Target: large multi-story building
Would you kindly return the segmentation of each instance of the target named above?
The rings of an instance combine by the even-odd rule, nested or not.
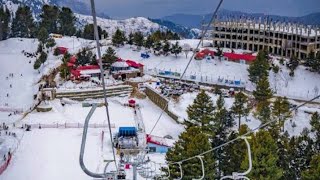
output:
[[[255,22],[247,20],[234,20],[232,21],[218,21],[213,24],[213,43],[216,48],[218,46],[228,48],[250,50],[255,52],[264,49],[268,50],[270,53],[279,55],[285,57],[290,57],[294,55],[300,59],[305,59],[311,51],[315,53],[320,52],[320,29],[309,26],[304,26],[295,24],[268,22]]]

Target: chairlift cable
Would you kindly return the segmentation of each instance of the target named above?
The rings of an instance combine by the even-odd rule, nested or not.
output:
[[[110,118],[108,104],[106,92],[105,82],[104,77],[104,73],[102,64],[101,53],[99,38],[97,23],[95,8],[94,0],[90,0],[91,4],[92,15],[93,19],[94,27],[94,33],[96,41],[97,47],[98,63],[100,68],[101,74],[101,79],[102,83],[104,100],[107,117],[107,118],[109,129],[110,140],[111,144],[113,144],[113,140],[112,136]],[[112,148],[113,158],[115,165],[117,172],[118,170],[118,168],[116,160],[115,151],[113,147]]]
[[[179,79],[179,81],[181,81],[187,70],[190,64],[196,53],[196,51],[195,50],[198,49],[200,47],[201,43],[204,39],[204,37],[212,23],[215,21],[217,13],[223,1],[224,0],[220,0],[220,1],[215,10],[209,22],[205,28],[202,32],[201,34],[201,38],[196,47],[196,49],[193,51],[192,55],[189,60],[184,70]],[[165,111],[165,110],[168,106],[168,103],[167,103],[162,110],[156,122],[151,130],[149,134],[151,135],[153,131],[157,125],[162,116]]]

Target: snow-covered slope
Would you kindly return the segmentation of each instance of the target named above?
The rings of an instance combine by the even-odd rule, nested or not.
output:
[[[163,30],[167,28],[163,27],[156,23],[151,22],[151,21],[146,18],[142,17],[129,18],[129,19],[122,20],[118,20],[99,18],[98,16],[97,21],[98,25],[103,29],[107,31],[109,34],[113,34],[117,29],[119,29],[127,33],[139,31],[143,33],[143,34],[147,34],[151,32],[153,32],[157,30]],[[93,21],[92,16],[90,16],[79,14],[75,14],[79,26],[83,26],[88,23],[93,23]]]

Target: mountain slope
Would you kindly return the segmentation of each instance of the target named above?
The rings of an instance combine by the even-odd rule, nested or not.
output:
[[[166,30],[167,28],[160,25],[151,21],[146,18],[142,17],[131,18],[123,20],[116,20],[100,18],[98,16],[97,20],[97,24],[103,29],[106,30],[109,34],[113,34],[116,30],[117,29],[124,31],[127,35],[131,32],[135,32],[139,31],[143,33],[143,34],[147,34],[153,32],[157,30]],[[83,26],[88,23],[92,23],[93,21],[92,16],[90,16],[79,14],[75,14],[75,15],[77,19],[78,26]]]

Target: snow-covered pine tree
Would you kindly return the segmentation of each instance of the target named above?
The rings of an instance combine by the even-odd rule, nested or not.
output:
[[[244,141],[245,140],[239,140],[233,143],[232,143],[225,147],[224,152],[225,150],[225,157],[224,157],[220,167],[223,174],[224,175],[230,175],[234,172],[243,172],[247,170],[242,168],[241,169],[241,164],[244,160],[247,153],[247,147]],[[241,124],[239,131],[232,131],[229,136],[227,140],[231,140],[236,138],[241,135],[246,133],[249,129],[247,125],[243,124],[242,126]]]
[[[13,37],[30,38],[35,37],[36,33],[35,34],[36,28],[32,14],[32,12],[28,6],[19,6],[13,19],[11,29],[11,36]]]
[[[59,27],[58,29],[59,33],[63,34],[64,35],[71,36],[75,35],[76,31],[75,23],[76,19],[71,9],[67,7],[63,7],[59,10],[58,21]]]
[[[178,41],[174,44],[172,44],[171,51],[172,54],[175,54],[176,59],[177,57],[177,56],[180,52],[181,54],[182,49],[182,48],[183,47],[179,46],[179,42]]]
[[[315,112],[311,117],[310,123],[311,127],[311,131],[314,135],[314,148],[316,152],[316,153],[320,153],[320,116],[318,112]]]
[[[144,38],[143,34],[139,31],[135,33],[134,34],[133,41],[135,45],[139,47],[143,46]]]
[[[118,47],[124,45],[124,41],[125,43],[126,38],[123,31],[122,31],[118,29],[117,29],[113,36],[112,37],[112,42],[114,46]]]
[[[206,151],[210,149],[211,147],[209,140],[207,135],[203,133],[200,127],[194,126],[195,127],[190,127],[185,130],[179,137],[179,138],[172,148],[168,151],[165,158],[167,162],[173,162],[178,161],[197,155]],[[201,163],[196,157],[195,159],[189,160],[182,163],[184,178],[185,179],[199,178],[202,174]],[[205,179],[213,179],[214,163],[213,157],[211,153],[208,153],[204,155],[203,161],[204,159],[205,170],[206,174]],[[180,171],[178,165],[170,165],[170,174],[172,179],[180,177]]]
[[[269,65],[267,58],[268,55],[267,54],[265,51],[259,51],[258,55],[257,56],[255,61],[251,64],[250,65],[248,69],[249,75],[249,80],[254,83],[258,83],[259,80],[263,77],[268,77],[268,73]]]
[[[212,101],[210,97],[204,90],[200,91],[196,98],[194,99],[193,104],[189,105],[187,109],[188,118],[185,122],[185,123],[188,127],[193,126],[200,126],[203,130],[207,131],[211,122],[213,121],[213,112],[215,108]]]
[[[164,45],[162,49],[165,56],[167,56],[169,53],[171,49],[170,47],[170,43],[166,40],[164,41]]]
[[[57,33],[58,31],[58,24],[59,8],[56,6],[51,6],[47,4],[44,4],[42,8],[42,12],[40,16],[41,20],[40,21],[40,28],[44,28],[46,29],[48,33]]]
[[[149,35],[144,43],[144,47],[150,49],[152,47],[153,47],[154,42],[151,36],[152,35]]]
[[[82,50],[77,53],[77,59],[76,64],[79,65],[83,65],[81,66],[89,64],[92,58],[93,54],[90,50],[88,50],[85,48],[82,49]]]
[[[240,92],[235,95],[235,100],[232,107],[231,108],[232,113],[236,116],[238,117],[238,127],[240,130],[241,122],[241,117],[244,116],[248,116],[249,112],[248,102],[248,98],[244,93]]]
[[[224,102],[223,97],[217,99],[217,106],[219,106],[214,113],[214,119],[210,126],[211,128],[211,133],[210,138],[212,143],[212,147],[215,147],[220,145],[224,143],[228,140],[228,137],[235,123],[231,112],[228,111],[224,106]],[[215,178],[219,178],[223,175],[222,166],[222,161],[223,163],[227,157],[228,159],[225,149],[227,147],[221,147],[214,152],[214,158],[216,159]]]
[[[39,41],[41,44],[45,44],[47,40],[49,37],[49,35],[47,29],[45,27],[41,27],[39,31],[38,30],[38,34],[37,37]]]
[[[272,97],[273,93],[270,87],[269,81],[267,76],[262,76],[264,77],[261,77],[257,84],[256,90],[253,91],[253,95],[255,98],[255,99],[257,102],[266,101],[270,99]]]
[[[133,45],[133,40],[134,36],[132,32],[130,32],[128,36],[128,42],[126,42],[130,45]]]
[[[291,117],[290,110],[290,105],[288,99],[286,97],[282,98],[283,97],[277,97],[274,103],[273,102],[272,111],[272,115],[276,118],[278,119],[279,130],[285,131],[284,130],[284,123],[287,119]]]
[[[104,68],[108,68],[110,67],[112,63],[117,62],[115,61],[119,58],[116,55],[116,53],[114,49],[110,47],[109,46],[104,54],[103,53],[102,60],[103,66]]]
[[[294,179],[300,179],[302,171],[306,170],[306,169],[310,168],[310,164],[312,157],[314,154],[315,153],[313,149],[313,142],[311,138],[309,136],[309,130],[305,128],[302,132],[300,136],[295,139],[294,143],[294,147],[291,159],[291,167],[293,171],[292,175],[294,176]]]
[[[320,178],[320,155],[319,153],[314,155],[313,154],[312,159],[310,163],[310,168],[307,169],[302,172],[302,179],[305,180],[319,180]]]
[[[11,17],[10,12],[8,8],[2,8],[4,7],[0,8],[0,41],[6,39],[7,39],[8,35],[10,31],[10,29],[9,25],[10,19]]]
[[[271,120],[271,115],[270,102],[266,101],[263,101],[259,103],[257,107],[257,110],[256,114],[257,118],[262,122],[260,123],[265,123]]]

